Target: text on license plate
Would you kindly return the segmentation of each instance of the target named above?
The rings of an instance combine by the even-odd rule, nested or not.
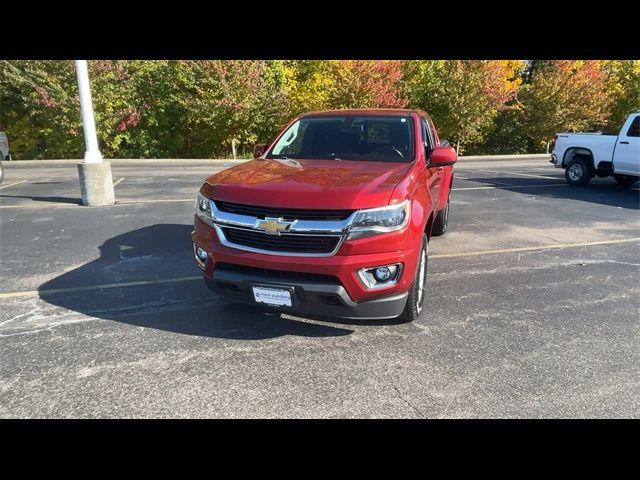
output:
[[[264,303],[269,305],[292,306],[291,291],[286,289],[252,286],[255,302]]]

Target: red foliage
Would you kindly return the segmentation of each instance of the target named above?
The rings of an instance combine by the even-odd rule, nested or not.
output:
[[[138,110],[131,111],[118,123],[117,128],[119,131],[123,131],[130,127],[136,127],[140,121],[141,115]]]
[[[505,77],[506,70],[500,61],[481,61],[479,62],[465,62],[469,68],[480,68],[479,72],[482,84],[482,93],[490,98],[493,104],[496,105],[498,110],[504,109],[508,103],[516,98],[518,93],[518,84],[511,83],[509,78]]]
[[[48,92],[44,88],[37,85],[33,83],[33,88],[36,94],[36,103],[39,105],[43,105],[49,108],[54,108],[57,106],[57,102],[49,96]]]
[[[403,76],[403,61],[357,60],[339,60],[337,64],[337,93],[347,104],[342,106],[361,107],[393,107],[400,108],[407,105],[408,99],[402,95],[399,84]]]
[[[259,88],[264,71],[264,61],[258,61],[226,60],[224,61],[208,61],[203,63],[203,69],[210,72],[213,78],[217,79],[218,83],[215,87],[218,91],[219,106],[223,108],[228,108],[235,111],[239,111],[250,107],[250,103],[252,98],[251,94]]]

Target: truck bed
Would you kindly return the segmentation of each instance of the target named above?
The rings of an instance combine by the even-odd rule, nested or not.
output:
[[[614,135],[597,133],[564,133],[558,135],[556,146],[562,153],[569,148],[578,147],[590,150],[593,155],[596,166],[600,161],[611,161],[618,136]]]

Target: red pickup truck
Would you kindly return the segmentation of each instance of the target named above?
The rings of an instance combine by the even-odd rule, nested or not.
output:
[[[203,272],[205,283],[211,290],[228,299],[276,308],[284,312],[356,319],[386,319],[399,317],[404,321],[412,321],[419,317],[424,305],[429,238],[446,232],[456,151],[444,140],[441,144],[431,118],[421,110],[368,109],[313,112],[296,117],[276,138],[271,145],[256,145],[254,160],[233,167],[208,177],[197,195],[192,238],[195,261]]]

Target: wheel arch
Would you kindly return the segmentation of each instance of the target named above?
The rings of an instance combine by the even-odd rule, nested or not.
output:
[[[573,146],[567,148],[563,156],[562,166],[565,167],[577,156],[584,156],[589,158],[591,162],[593,168],[595,169],[595,165],[593,152],[589,149],[584,147]]]

